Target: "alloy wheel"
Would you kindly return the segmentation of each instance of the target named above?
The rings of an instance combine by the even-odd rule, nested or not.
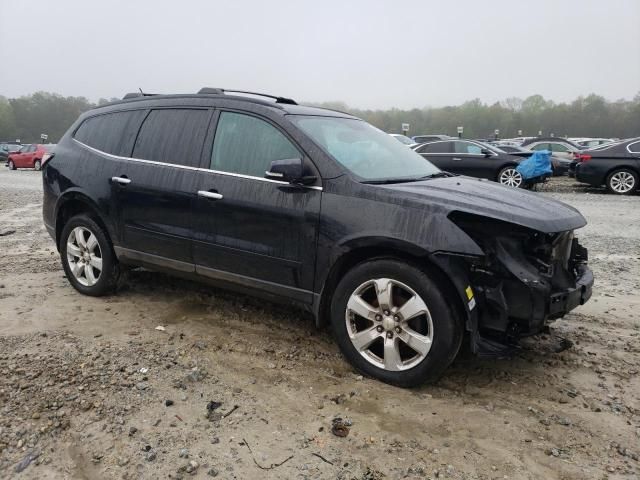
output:
[[[624,171],[620,171],[613,174],[609,180],[611,189],[617,193],[626,194],[633,190],[636,182],[634,176],[630,172]]]
[[[376,278],[363,283],[353,292],[348,301],[345,316],[348,336],[352,344],[362,357],[372,364],[387,371],[397,371],[408,370],[423,361],[430,351],[433,340],[433,323],[428,307],[422,298],[410,287],[398,281],[387,278]]]
[[[100,278],[102,270],[102,252],[97,237],[90,230],[85,227],[78,226],[71,231],[68,238],[66,247],[67,259],[71,272],[75,278],[81,285],[90,287],[96,284]]]
[[[504,185],[517,188],[520,187],[523,181],[522,175],[514,168],[507,168],[500,173],[499,182]]]

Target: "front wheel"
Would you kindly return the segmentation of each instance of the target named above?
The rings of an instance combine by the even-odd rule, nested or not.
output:
[[[624,195],[633,193],[638,187],[638,176],[634,171],[627,169],[618,169],[608,175],[606,185],[608,190],[613,193]]]
[[[331,305],[331,319],[337,342],[343,353],[356,369],[367,375],[397,386],[410,387],[437,380],[456,356],[462,340],[462,323],[435,279],[426,273],[402,261],[388,258],[382,258],[364,262],[356,266],[345,275],[336,288]]]
[[[522,175],[517,171],[515,166],[507,166],[500,170],[498,175],[497,180],[500,184],[516,188],[522,187],[524,182]]]
[[[36,171],[40,171],[41,169],[41,160],[36,160],[34,163],[34,168]]]
[[[9,160],[8,164],[8,168],[11,170],[16,170],[16,167],[13,161],[11,160]]]
[[[119,266],[107,234],[95,220],[84,213],[71,218],[63,228],[60,239],[60,254],[66,277],[74,288],[81,293],[92,296],[101,296],[109,293],[115,289],[120,271]]]

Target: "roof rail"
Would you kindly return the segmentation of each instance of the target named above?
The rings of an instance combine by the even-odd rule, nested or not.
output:
[[[157,95],[155,94],[139,92],[133,92],[131,93],[127,93],[123,98],[123,100],[134,98]]]
[[[198,94],[214,94],[237,93],[249,95],[260,96],[275,99],[276,103],[294,105],[298,105],[294,100],[289,98],[283,97],[260,93],[247,91],[235,90],[231,90],[219,88],[204,87],[198,91]]]

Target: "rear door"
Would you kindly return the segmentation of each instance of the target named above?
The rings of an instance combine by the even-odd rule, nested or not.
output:
[[[213,110],[206,108],[160,108],[151,110],[140,127],[130,159],[114,181],[120,190],[119,195],[120,221],[123,233],[121,254],[131,259],[185,271],[194,271],[191,245],[192,235],[192,214],[198,183],[198,170],[205,138]]]
[[[309,170],[319,178],[311,162],[280,126],[265,118],[242,112],[221,111],[218,117],[213,146],[204,165],[209,171],[201,172],[194,216],[194,257],[197,272],[202,275],[310,304],[312,295],[319,215],[322,191],[320,185],[303,187],[263,178],[273,160],[292,158],[303,158]]]
[[[452,159],[453,155],[453,143],[450,141],[436,141],[420,146],[415,151],[442,170],[446,171],[455,172],[457,162]]]
[[[462,141],[454,141],[454,156],[456,168],[455,173],[458,173],[479,178],[488,178],[493,180],[495,177],[494,168],[495,162],[492,156],[487,157],[482,152],[483,147],[476,142]]]

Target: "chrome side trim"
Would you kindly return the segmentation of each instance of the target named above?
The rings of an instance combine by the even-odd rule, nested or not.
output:
[[[202,172],[229,176],[260,181],[285,185],[292,185],[288,182],[247,175],[210,169],[201,168],[155,161],[115,155],[105,152],[85,144],[72,137],[72,140],[81,146],[97,154],[117,160],[136,162],[155,165],[163,166]],[[323,187],[319,186],[310,186],[298,185],[302,188],[323,191]]]

